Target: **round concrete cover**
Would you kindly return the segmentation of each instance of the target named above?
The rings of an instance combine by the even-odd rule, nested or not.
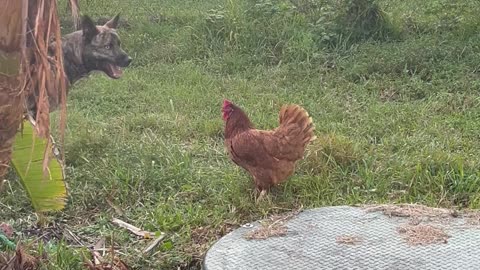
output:
[[[249,226],[242,226],[219,240],[207,253],[204,262],[204,269],[208,270],[259,269],[263,270],[300,269],[333,269],[337,270],[348,269],[408,270],[421,269],[437,270],[443,269],[480,270],[480,232],[478,224],[478,216],[474,217],[475,225],[464,216],[453,215],[437,219],[432,226],[445,234],[431,238],[425,238],[417,233],[426,235],[430,232],[420,230],[422,224],[430,224],[423,217],[398,214],[391,215],[381,211],[368,211],[364,208],[341,206],[306,210],[284,222],[283,233],[263,239],[247,239],[253,235],[254,231],[265,227],[257,222]],[[428,220],[433,219],[426,214]],[[410,230],[408,226],[415,228]]]

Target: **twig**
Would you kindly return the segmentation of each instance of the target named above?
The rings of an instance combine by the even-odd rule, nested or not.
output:
[[[101,250],[102,245],[103,247],[102,251],[103,250],[104,251],[106,250],[104,244],[106,239],[102,238],[95,244],[93,251],[92,252],[94,260],[94,265],[97,265],[101,264],[99,258],[102,258],[101,254],[96,250]]]
[[[143,254],[149,253],[152,250],[164,239],[166,235],[164,233],[160,233],[162,234],[154,240],[143,252]]]
[[[9,269],[6,267],[9,267],[12,262],[16,257],[16,255],[17,254],[13,255],[5,265],[6,266],[3,266],[1,270],[5,270]]]
[[[118,219],[114,218],[111,222],[119,226],[128,230],[134,234],[138,236],[142,237],[146,239],[150,239],[154,233],[147,231],[145,231],[135,226]]]
[[[106,198],[107,205],[108,203],[110,207],[112,207],[117,214],[118,215],[123,216],[124,214],[124,212],[120,209],[121,208],[117,206],[108,198]]]
[[[85,246],[80,239],[67,228],[64,228],[64,232],[65,230],[68,235],[65,235],[65,237],[70,238],[74,241],[79,245],[81,246]]]

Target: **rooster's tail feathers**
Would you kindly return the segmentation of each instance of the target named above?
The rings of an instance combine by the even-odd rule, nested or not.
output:
[[[314,132],[315,129],[312,118],[311,118],[306,110],[298,105],[285,105],[280,109],[279,119],[280,125],[287,125],[293,123],[299,124],[302,129],[303,138],[302,142],[306,144],[307,143],[312,141],[316,139]]]

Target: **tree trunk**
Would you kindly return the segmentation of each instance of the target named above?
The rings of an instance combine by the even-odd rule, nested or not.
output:
[[[25,39],[25,34],[27,7],[27,0],[0,0],[0,100],[0,186],[7,171],[11,155],[13,142],[17,131],[20,125],[24,111],[24,104],[23,100],[21,70],[22,58]]]

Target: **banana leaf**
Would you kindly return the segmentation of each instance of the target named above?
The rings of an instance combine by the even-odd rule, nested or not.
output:
[[[64,178],[63,168],[60,162],[53,156],[52,145],[48,143],[47,139],[38,137],[34,131],[34,128],[29,120],[25,120],[23,130],[17,134],[13,149],[11,164],[17,173],[20,181],[27,193],[35,210],[39,212],[57,211],[63,209],[66,203],[67,190]],[[45,151],[49,151],[49,157],[48,167],[44,171],[44,157]]]

